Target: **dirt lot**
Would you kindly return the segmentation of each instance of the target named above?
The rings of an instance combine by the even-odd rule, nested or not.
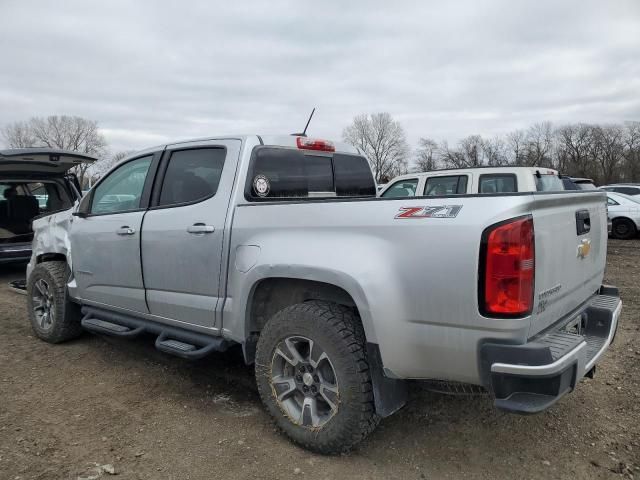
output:
[[[250,368],[243,365],[238,351],[190,363],[157,352],[148,338],[133,342],[86,335],[77,341],[53,347],[33,337],[25,315],[25,298],[6,289],[7,280],[22,276],[22,270],[4,268],[0,273],[0,479],[65,479],[109,477],[109,473],[95,465],[112,465],[119,479],[299,478],[322,479],[367,478],[625,478],[640,477],[640,240],[610,242],[607,280],[620,287],[625,305],[617,341],[601,364],[594,380],[584,380],[575,391],[546,413],[530,417],[507,415],[495,411],[487,397],[454,397],[432,393],[412,384],[410,404],[398,414],[382,422],[379,429],[353,453],[339,457],[321,457],[297,448],[275,430],[261,406]]]

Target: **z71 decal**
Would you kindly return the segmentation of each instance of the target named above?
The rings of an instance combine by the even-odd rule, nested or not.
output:
[[[462,208],[462,205],[443,205],[441,206],[432,206],[410,207],[400,207],[399,212],[394,218],[399,219],[442,218],[455,218]]]

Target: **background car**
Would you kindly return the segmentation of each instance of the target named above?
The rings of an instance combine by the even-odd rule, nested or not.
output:
[[[607,200],[608,214],[609,218],[612,222],[612,236],[621,239],[628,239],[635,238],[640,230],[640,199],[628,195],[612,192],[607,192]]]
[[[26,263],[31,256],[31,245],[33,236],[32,221],[38,217],[69,209],[80,197],[78,180],[69,170],[81,163],[91,163],[95,161],[94,157],[67,151],[42,148],[0,150],[0,264],[9,263]]]
[[[593,180],[588,178],[573,177],[562,175],[561,177],[565,190],[593,190],[597,189]]]
[[[612,192],[623,194],[631,196],[640,196],[640,184],[634,183],[626,183],[624,184],[618,184],[606,185],[599,188],[607,191]]]

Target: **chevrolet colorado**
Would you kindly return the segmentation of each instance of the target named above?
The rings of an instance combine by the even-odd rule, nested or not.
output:
[[[376,186],[367,161],[354,147],[304,137],[243,135],[211,138],[159,146],[130,156],[107,173],[73,209],[35,220],[33,252],[28,269],[28,312],[35,335],[53,344],[76,337],[83,330],[122,337],[153,334],[157,349],[186,358],[196,358],[240,344],[247,363],[254,364],[259,395],[278,426],[298,444],[321,453],[347,451],[373,430],[380,420],[405,405],[407,379],[434,380],[454,386],[471,384],[489,390],[498,409],[529,414],[544,410],[573,389],[584,375],[590,375],[615,335],[621,304],[616,287],[602,285],[606,257],[607,223],[604,191],[529,192],[376,198]]]

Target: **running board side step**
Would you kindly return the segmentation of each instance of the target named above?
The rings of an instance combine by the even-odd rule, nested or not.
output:
[[[219,336],[213,336],[169,326],[142,318],[97,308],[85,306],[81,309],[84,317],[81,321],[82,327],[87,330],[96,333],[120,337],[133,338],[145,332],[158,335],[154,345],[160,351],[187,359],[199,359],[213,352],[223,352],[227,350],[231,343]]]
[[[80,321],[83,328],[91,332],[103,334],[120,337],[127,337],[132,338],[139,335],[144,332],[144,326],[133,328],[126,326],[91,317],[90,315],[87,315]]]
[[[156,340],[155,347],[162,352],[170,354],[187,359],[199,359],[215,351],[220,352],[225,351],[228,347],[227,341],[219,337],[211,337],[208,344],[199,347],[195,345],[170,338],[164,331]]]

